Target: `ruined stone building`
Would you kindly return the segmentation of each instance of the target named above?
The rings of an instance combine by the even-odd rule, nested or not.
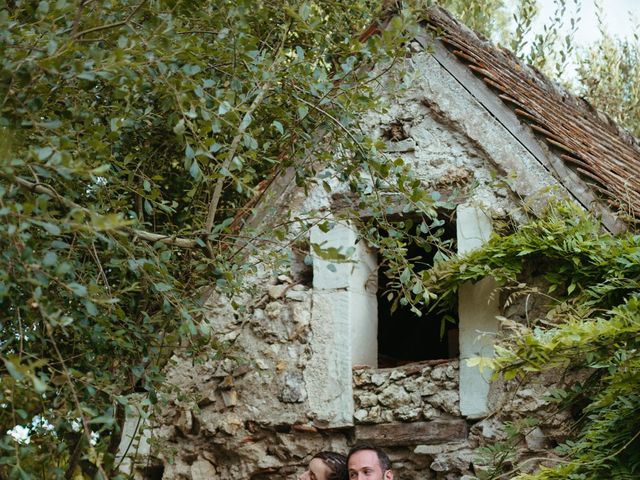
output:
[[[301,261],[286,274],[275,278],[268,272],[255,280],[256,293],[243,299],[247,312],[238,315],[227,298],[213,294],[208,301],[209,320],[222,341],[232,342],[243,355],[197,365],[176,355],[166,375],[179,392],[154,425],[147,425],[130,450],[146,460],[137,472],[142,478],[205,480],[297,478],[314,452],[328,449],[344,452],[357,441],[375,442],[390,453],[397,479],[471,479],[485,471],[476,448],[504,437],[504,422],[537,415],[544,411],[544,378],[517,390],[501,383],[489,384],[489,373],[467,365],[465,358],[492,354],[491,335],[499,330],[498,315],[516,318],[522,314],[522,306],[502,307],[491,278],[460,290],[456,326],[449,329],[443,343],[438,335],[421,334],[391,325],[377,271],[377,251],[358,241],[358,233],[349,223],[338,223],[332,230],[311,229],[307,243],[339,247],[352,253],[350,262],[327,269],[327,261],[317,256],[309,268]],[[437,190],[456,185],[466,189],[447,228],[462,253],[478,247],[491,235],[493,219],[504,217],[523,201],[539,205],[549,196],[565,196],[600,215],[604,228],[615,232],[623,227],[607,200],[620,200],[636,213],[640,212],[640,149],[636,141],[581,100],[568,95],[536,71],[519,63],[511,54],[486,42],[440,9],[432,9],[421,34],[412,43],[403,68],[412,74],[411,84],[384,114],[372,113],[364,122],[374,135],[383,136],[393,128],[396,133],[388,137],[387,151],[411,164],[422,181]],[[285,177],[271,185],[282,203],[299,212],[319,210],[330,214],[340,203],[340,185],[332,185],[332,193],[319,188],[305,194]],[[541,422],[522,439],[521,458],[544,457],[562,436],[562,416],[540,416]],[[416,349],[408,362],[378,364],[380,358],[399,357],[405,349]],[[126,435],[143,423],[129,418]]]

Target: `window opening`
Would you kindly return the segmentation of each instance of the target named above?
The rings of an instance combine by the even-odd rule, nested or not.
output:
[[[398,304],[396,310],[392,312],[392,304],[387,297],[387,293],[392,289],[382,256],[378,254],[378,287],[377,295],[378,305],[378,365],[381,369],[418,361],[455,358],[459,356],[457,302],[446,315],[456,323],[445,320],[443,333],[441,330],[444,315],[424,312],[421,317],[411,311],[410,306]],[[407,255],[419,266],[415,269],[419,271],[429,268],[433,265],[437,248],[426,249],[412,241],[407,246]],[[440,238],[447,243],[451,251],[455,251],[456,229],[455,221],[448,219],[440,227],[443,231]],[[416,221],[410,232],[412,236],[416,236],[421,221]]]
[[[300,241],[295,243],[292,247],[290,260],[291,264],[290,268],[292,279],[294,283],[303,285],[309,287],[313,286],[313,268],[311,256],[309,255],[310,246],[308,241]]]

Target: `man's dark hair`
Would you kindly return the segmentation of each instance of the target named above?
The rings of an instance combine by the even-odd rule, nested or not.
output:
[[[359,451],[368,450],[375,452],[379,461],[380,466],[383,472],[391,469],[391,462],[387,454],[381,449],[371,444],[365,443],[360,443],[353,446],[349,451],[347,457],[347,467],[350,458],[354,454]]]
[[[344,455],[330,451],[321,451],[314,455],[311,459],[321,459],[329,468],[330,472],[327,480],[346,480],[348,477],[346,458]]]

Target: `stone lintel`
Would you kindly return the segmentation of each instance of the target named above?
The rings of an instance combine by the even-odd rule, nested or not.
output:
[[[468,426],[465,420],[459,419],[438,419],[433,421],[423,422],[401,423],[392,423],[373,425],[356,425],[355,433],[357,441],[369,443],[380,446],[403,446],[433,444],[467,439],[468,433]]]

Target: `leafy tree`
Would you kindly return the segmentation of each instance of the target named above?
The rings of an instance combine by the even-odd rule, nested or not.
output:
[[[147,415],[163,384],[162,366],[176,349],[198,356],[225,354],[201,318],[199,290],[214,283],[221,289],[235,289],[255,266],[233,248],[245,203],[259,193],[262,183],[287,168],[295,168],[295,181],[302,186],[315,175],[314,162],[328,158],[323,144],[329,136],[351,153],[335,160],[336,171],[357,176],[373,145],[352,126],[360,113],[374,107],[369,64],[392,59],[408,27],[408,17],[396,17],[383,36],[362,44],[355,38],[371,20],[371,5],[365,1],[152,1],[0,1],[0,216],[0,309],[3,329],[0,344],[0,478],[71,478],[81,472],[106,478],[116,474],[116,454],[125,412],[134,407]],[[279,238],[296,219],[282,218],[282,224],[267,226]],[[139,392],[145,400],[134,405]]]
[[[603,13],[600,9],[600,39],[579,56],[577,72],[579,79],[578,93],[590,102],[598,109],[609,115],[615,122],[625,127],[636,137],[640,135],[640,38],[637,33],[627,39],[617,39],[607,30],[602,19]]]

